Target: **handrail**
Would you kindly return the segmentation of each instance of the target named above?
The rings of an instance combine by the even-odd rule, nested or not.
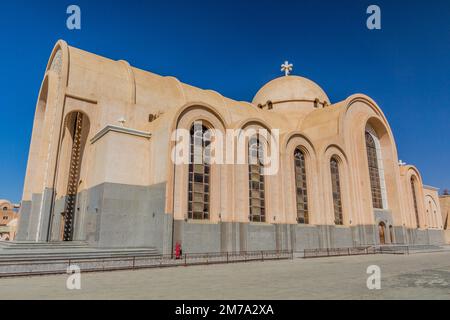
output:
[[[5,277],[38,275],[59,274],[66,273],[69,267],[75,265],[79,266],[82,272],[101,272],[121,270],[131,270],[168,267],[197,265],[224,264],[243,262],[249,262],[277,260],[285,260],[294,258],[293,251],[251,251],[249,252],[201,253],[191,254],[184,254],[177,259],[173,258],[173,255],[133,255],[106,257],[89,257],[79,258],[73,257],[65,259],[40,259],[9,262],[0,262],[0,278]]]
[[[303,252],[303,257],[306,258],[332,257],[337,256],[350,256],[359,255],[382,254],[409,254],[409,246],[394,246],[390,247],[376,246],[366,246],[364,247],[335,248],[311,249],[305,249]]]

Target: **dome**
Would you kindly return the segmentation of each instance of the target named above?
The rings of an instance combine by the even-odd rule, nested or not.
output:
[[[256,105],[266,106],[268,102],[272,102],[274,109],[289,109],[302,107],[315,108],[330,104],[330,101],[328,97],[321,87],[311,80],[297,76],[284,76],[273,80],[268,83],[261,88],[254,98],[253,103]]]

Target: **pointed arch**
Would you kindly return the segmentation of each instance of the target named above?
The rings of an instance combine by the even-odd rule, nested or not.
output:
[[[216,222],[220,219],[225,220],[231,219],[231,217],[225,216],[221,216],[222,208],[229,205],[227,201],[228,194],[221,194],[220,190],[226,190],[229,177],[225,175],[227,169],[219,165],[213,163],[208,166],[200,164],[197,168],[200,174],[197,176],[199,183],[195,184],[190,175],[193,174],[192,178],[195,179],[195,175],[196,167],[190,165],[190,158],[188,163],[177,164],[172,161],[168,167],[168,185],[166,189],[166,211],[174,214],[175,220],[188,220],[191,218],[200,217],[200,211],[189,207],[190,204],[200,206],[200,203],[206,203],[204,199],[206,195],[208,208],[207,214],[202,216],[206,218],[212,223]],[[171,127],[170,134],[179,136],[175,132],[186,132],[188,136],[184,137],[181,133],[179,138],[190,138],[194,124],[201,123],[203,129],[225,135],[226,123],[224,119],[215,108],[204,104],[189,104],[178,111]],[[169,146],[169,159],[174,160],[172,153],[177,142],[172,135],[172,140]],[[197,197],[197,201],[193,201],[195,196],[194,188],[202,188],[202,192],[198,192]],[[203,194],[203,202],[200,201],[200,194]],[[232,210],[222,210],[228,214]],[[200,178],[202,178],[202,186],[200,186]],[[218,146],[224,149],[225,146]],[[203,148],[207,146],[202,144]],[[192,193],[192,202],[190,199]]]
[[[319,179],[317,161],[317,157],[315,149],[309,138],[299,132],[292,132],[285,137],[281,152],[283,168],[281,177],[283,181],[283,200],[285,212],[285,221],[292,223],[300,223],[303,215],[299,212],[307,209],[308,215],[308,224],[314,225],[320,222],[319,214],[321,213],[320,204],[317,200],[319,192]],[[296,156],[297,153],[302,154],[304,159],[302,160],[303,164],[296,168],[297,163]],[[304,176],[299,181],[297,173],[300,173]],[[298,196],[299,187],[303,189]],[[302,200],[300,204],[298,200]],[[297,199],[299,197],[304,199]],[[298,183],[301,183],[300,187]]]
[[[324,193],[323,204],[326,215],[326,221],[330,224],[348,226],[352,225],[354,221],[354,216],[352,206],[352,190],[350,184],[351,179],[347,156],[339,145],[333,144],[328,146],[323,156],[322,169],[322,176],[323,180],[322,185],[324,189]]]

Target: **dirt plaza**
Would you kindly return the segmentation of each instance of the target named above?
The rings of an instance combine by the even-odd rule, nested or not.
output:
[[[246,299],[250,300],[285,299],[450,299],[450,251],[425,253],[406,255],[380,255],[289,260],[283,261],[244,263],[225,265],[202,266],[101,273],[81,273],[81,290],[69,290],[66,286],[68,275],[0,279],[0,295],[6,299],[73,299],[77,300],[92,299],[173,299],[177,300],[192,299],[198,300],[215,299]],[[378,266],[381,271],[381,290],[368,290],[367,279],[371,276],[366,272],[369,266]]]

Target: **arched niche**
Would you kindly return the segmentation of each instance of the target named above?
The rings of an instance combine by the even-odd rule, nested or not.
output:
[[[264,154],[262,156],[263,165],[261,166],[263,171],[262,178],[264,180],[263,185],[264,203],[261,196],[258,201],[263,202],[265,218],[263,223],[282,223],[285,219],[282,209],[282,197],[281,184],[279,140],[277,140],[275,133],[265,122],[257,119],[247,119],[247,121],[240,123],[237,129],[235,144],[236,164],[233,165],[235,181],[234,188],[234,201],[235,205],[234,210],[237,214],[237,220],[241,222],[247,222],[251,221],[251,200],[256,201],[256,197],[252,193],[257,191],[250,187],[252,175],[252,164],[250,160],[249,153],[250,143],[253,138],[257,137]]]
[[[284,197],[286,222],[294,224],[298,223],[296,205],[297,207],[294,156],[296,149],[301,151],[305,158],[306,176],[309,219],[309,225],[321,224],[321,213],[319,201],[320,196],[319,195],[320,192],[319,187],[320,180],[318,175],[317,158],[315,149],[309,140],[309,139],[298,133],[290,136],[284,148],[281,153],[282,167],[280,171],[283,176]]]
[[[403,168],[404,195],[406,214],[407,227],[414,229],[420,228],[421,229],[427,228],[426,218],[425,211],[425,198],[423,190],[423,185],[420,173],[414,166],[407,166]],[[415,211],[417,206],[417,212]]]
[[[344,139],[351,170],[352,181],[355,198],[358,200],[353,207],[358,214],[359,223],[367,225],[375,223],[375,219],[374,210],[388,210],[392,217],[395,225],[402,225],[404,219],[403,214],[404,210],[401,198],[401,191],[402,186],[398,164],[397,150],[394,137],[385,116],[373,100],[366,96],[362,95],[355,95],[348,98],[346,111],[342,114],[340,124]],[[376,139],[382,160],[378,166],[384,170],[384,181],[385,187],[383,191],[383,209],[374,208],[369,170],[369,166],[366,139],[366,133],[368,128],[370,128],[371,133]],[[383,185],[383,181],[380,181],[380,185]]]
[[[364,133],[369,132],[374,137],[380,152],[379,157],[380,182],[383,196],[383,209],[388,209],[392,211],[393,215],[394,223],[399,224],[401,223],[399,196],[398,188],[399,186],[398,176],[399,178],[398,165],[398,161],[395,142],[390,132],[390,130],[383,121],[383,120],[378,117],[371,117],[367,119]]]
[[[425,201],[426,215],[428,227],[434,229],[441,229],[442,227],[441,219],[438,215],[438,207],[436,202],[434,198],[430,195],[426,195],[425,197]]]
[[[327,224],[332,225],[336,225],[335,220],[335,211],[334,206],[332,181],[331,163],[333,159],[336,161],[339,169],[339,176],[341,199],[343,221],[342,222],[342,226],[351,226],[355,224],[355,218],[353,213],[351,188],[350,185],[350,172],[347,157],[341,148],[336,145],[332,145],[327,148],[320,161],[321,165],[321,175],[323,179],[322,186],[323,184],[323,200],[324,202],[323,207],[326,217]]]

